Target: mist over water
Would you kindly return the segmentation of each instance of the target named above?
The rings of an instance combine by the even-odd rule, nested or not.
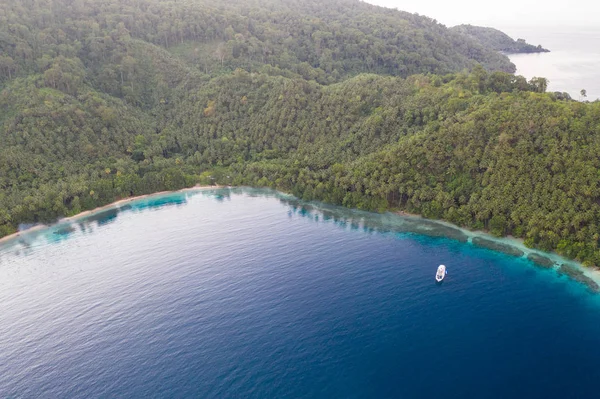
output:
[[[539,398],[594,397],[598,378],[599,299],[584,287],[549,269],[538,268],[525,259],[512,257],[466,244],[459,231],[439,233],[432,224],[416,225],[396,217],[306,203],[268,191],[244,190],[173,194],[131,203],[126,208],[98,214],[69,225],[58,226],[0,247],[0,397],[191,397],[214,398],[245,397],[308,397]],[[434,276],[439,263],[448,265],[449,275],[441,285],[435,285]],[[430,236],[414,233],[429,230]]]
[[[522,38],[535,45],[540,44],[551,51],[550,53],[509,55],[510,60],[517,66],[517,74],[522,75],[529,79],[536,76],[548,78],[550,82],[548,91],[568,92],[573,99],[594,101],[600,98],[600,28],[580,27],[560,27],[534,26],[527,28],[511,27],[503,29],[507,34],[515,39]],[[579,92],[584,88],[587,92],[587,98],[581,97]]]

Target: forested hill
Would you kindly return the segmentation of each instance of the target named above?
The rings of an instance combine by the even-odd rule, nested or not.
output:
[[[506,57],[428,18],[373,6],[354,0],[318,1],[267,0],[223,1],[189,0],[4,0],[0,7],[0,237],[16,231],[21,224],[47,222],[129,196],[208,183],[267,186],[293,193],[300,197],[371,210],[404,209],[470,227],[523,237],[527,245],[553,250],[591,264],[600,264],[599,236],[600,216],[599,158],[600,148],[600,105],[563,100],[566,96],[546,93],[547,81],[542,78],[527,79],[501,71],[513,68]]]
[[[523,39],[519,39],[515,40],[503,32],[497,29],[487,27],[483,27],[468,25],[458,25],[450,29],[472,38],[480,43],[484,46],[505,53],[533,53],[550,52],[540,45],[536,46],[528,43]]]
[[[514,66],[507,58],[459,33],[454,32],[426,17],[369,5],[358,0],[199,0],[3,0],[0,5],[0,68],[3,80],[46,71],[57,57],[63,56],[71,62],[71,73],[106,86],[119,83],[120,74],[126,75],[135,60],[127,57],[129,51],[127,42],[131,39],[153,44],[169,50],[208,74],[239,67],[249,70],[268,64],[297,73],[305,78],[327,83],[364,72],[405,76],[417,73],[447,73],[473,67],[478,62],[490,70],[514,72]]]

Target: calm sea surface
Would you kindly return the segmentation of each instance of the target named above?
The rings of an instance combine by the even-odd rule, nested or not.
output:
[[[517,74],[523,75],[529,79],[535,76],[548,78],[550,82],[548,91],[554,91],[567,92],[576,100],[586,99],[592,101],[600,98],[600,28],[578,27],[573,28],[557,27],[534,27],[530,28],[506,28],[502,29],[513,38],[524,38],[529,42],[536,45],[540,44],[544,47],[550,49],[551,53],[531,54],[517,54],[508,56],[517,67]],[[587,98],[581,97],[580,92],[584,88],[587,92]]]
[[[335,208],[317,209],[264,191],[179,193],[134,203],[122,210],[102,213],[70,226],[57,227],[0,249],[0,397],[49,398],[450,398],[596,398],[600,379],[600,305],[598,297],[552,270],[538,269],[524,259],[517,259],[448,239],[421,236],[381,227],[384,216]],[[445,263],[450,271],[442,285],[435,285],[434,276],[438,264]]]

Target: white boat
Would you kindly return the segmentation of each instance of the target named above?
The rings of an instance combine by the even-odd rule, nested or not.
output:
[[[441,282],[445,277],[447,273],[445,265],[440,265],[437,270],[437,272],[435,278],[437,282]]]

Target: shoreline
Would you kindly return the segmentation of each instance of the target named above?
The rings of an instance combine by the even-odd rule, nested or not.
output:
[[[594,292],[600,293],[600,267],[595,266],[587,267],[574,260],[565,258],[554,252],[546,252],[526,247],[522,239],[511,236],[497,237],[481,230],[469,230],[443,220],[429,219],[421,215],[399,210],[394,210],[386,213],[403,219],[433,224],[444,227],[447,231],[435,236],[457,240],[466,244],[500,253],[520,259],[525,259],[531,262],[532,266],[556,271],[561,276],[565,276],[586,286]],[[7,236],[0,238],[0,245],[17,240],[22,236],[29,235],[56,226],[69,224],[86,217],[112,209],[117,209],[132,202],[168,194],[218,189],[226,187],[235,188],[230,186],[214,185],[215,186],[198,185],[196,186],[173,191],[165,191],[124,198],[94,209],[81,212],[76,215],[59,219],[53,223],[36,225]],[[281,191],[272,190],[277,195],[289,195]],[[429,235],[424,230],[416,234]],[[459,233],[457,238],[453,231]]]
[[[532,267],[540,269],[553,270],[558,278],[564,277],[580,284],[595,294],[600,294],[600,267],[594,266],[586,266],[575,260],[566,258],[554,252],[547,252],[537,249],[529,248],[524,245],[524,240],[513,236],[496,237],[483,230],[470,230],[440,219],[429,219],[421,215],[397,209],[391,209],[383,213],[366,211],[314,201],[303,201],[294,197],[293,206],[304,204],[308,205],[318,212],[336,214],[344,213],[341,209],[373,215],[379,215],[381,219],[377,221],[380,225],[373,228],[384,233],[391,232],[413,233],[422,236],[444,238],[466,244],[476,248],[485,249],[521,260],[526,260]],[[342,215],[341,219],[353,220],[359,223],[363,223],[360,216],[355,219],[355,215]],[[285,194],[280,191],[272,190],[276,193]]]
[[[559,275],[564,275],[587,286],[596,293],[600,292],[600,267],[596,266],[586,266],[575,260],[566,258],[554,252],[546,252],[533,248],[529,248],[524,245],[524,240],[513,236],[496,237],[485,231],[481,230],[470,230],[453,224],[443,220],[428,219],[420,215],[401,211],[394,211],[393,214],[402,217],[412,219],[418,219],[457,229],[464,233],[467,237],[467,243],[479,248],[487,249],[520,259],[526,259],[532,262],[535,267],[555,270]],[[576,268],[576,272],[573,273],[572,267]],[[592,281],[586,281],[587,278]]]
[[[191,191],[198,191],[210,189],[217,189],[225,187],[220,185],[209,186],[203,185],[198,185],[196,186],[173,191],[165,191],[124,198],[94,209],[84,211],[72,216],[60,218],[51,224],[39,224],[4,237],[0,238],[0,245],[13,240],[17,239],[23,235],[34,233],[51,227],[65,223],[70,223],[80,219],[109,209],[118,208],[128,203],[147,198],[169,194]]]

